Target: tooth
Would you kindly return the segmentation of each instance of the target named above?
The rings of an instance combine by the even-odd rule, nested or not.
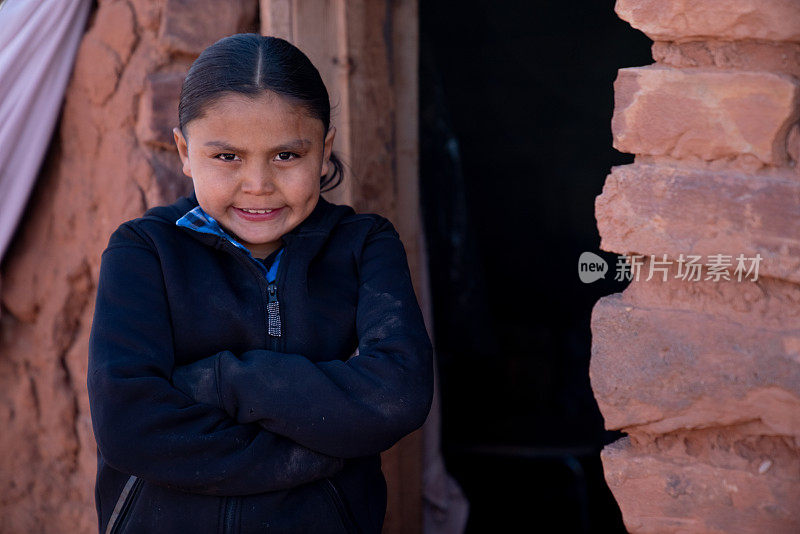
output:
[[[257,210],[242,208],[242,210],[247,212],[250,213],[254,213],[261,214],[270,213],[275,210],[273,209],[259,210]]]

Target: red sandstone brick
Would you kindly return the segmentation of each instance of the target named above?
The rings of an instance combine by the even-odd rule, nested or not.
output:
[[[154,150],[148,161],[149,171],[155,179],[152,185],[157,192],[156,198],[177,198],[191,194],[193,190],[193,181],[182,173],[182,164],[173,143],[172,147],[168,150]]]
[[[764,434],[788,436],[800,445],[800,329],[774,331],[691,311],[639,306],[623,301],[619,293],[599,299],[592,312],[592,353],[590,375],[593,391],[607,428],[661,434],[683,429],[702,428],[755,422],[752,429]]]
[[[73,76],[82,86],[91,103],[99,106],[107,102],[116,89],[123,66],[118,56],[91,33],[88,33],[81,43],[75,64]]]
[[[133,48],[138,39],[132,8],[128,2],[121,0],[103,2],[99,5],[94,22],[90,30],[97,39],[115,52],[122,63],[126,63],[130,57]]]
[[[205,48],[223,37],[242,31],[255,31],[254,25],[258,8],[258,0],[229,0],[224,3],[224,9],[217,0],[167,0],[163,9],[160,36],[160,40],[170,51],[196,56]]]
[[[178,105],[184,72],[166,72],[147,75],[145,88],[140,101],[140,106],[137,124],[137,135],[140,140],[154,146],[172,151],[175,147],[172,129],[178,125]]]
[[[790,125],[799,118],[800,86],[792,77],[763,72],[681,70],[656,66],[620,69],[615,85],[615,108],[612,124],[614,147],[623,152],[686,159],[698,158],[707,161],[731,158],[748,154],[766,165],[779,165],[786,162],[786,136]]]
[[[800,78],[800,43],[744,41],[695,41],[682,43],[658,41],[652,45],[653,60],[661,64],[681,68],[710,67],[724,69],[736,69],[744,71],[768,71],[789,74]]]
[[[777,458],[771,455],[775,451],[762,441],[749,441],[730,436],[703,440],[715,450],[715,459],[711,461],[698,455],[685,438],[678,441],[676,446],[657,452],[641,452],[627,437],[605,447],[601,455],[606,480],[620,506],[626,527],[630,533],[654,533],[671,532],[711,534],[750,533],[790,534],[800,531],[800,487],[797,483],[798,456],[790,453]]]
[[[743,40],[800,41],[800,3],[795,0],[617,0],[615,11],[622,18],[654,40],[672,41],[683,40],[697,40],[713,37],[730,40]]]
[[[800,330],[800,285],[780,279],[760,276],[756,282],[739,282],[731,272],[731,281],[709,279],[689,282],[677,276],[677,263],[672,263],[667,282],[655,275],[650,282],[643,282],[649,274],[649,257],[642,269],[640,282],[633,282],[621,294],[622,301],[628,305],[649,308],[666,308],[676,311],[680,310],[713,316],[738,323],[775,331],[790,330]],[[799,347],[800,343],[793,343]]]
[[[665,254],[676,259],[681,253],[706,256],[717,254],[752,257],[760,253],[759,274],[800,283],[800,184],[786,176],[751,175],[729,172],[715,172],[662,165],[635,164],[613,168],[595,202],[595,212],[603,250],[620,253]]]

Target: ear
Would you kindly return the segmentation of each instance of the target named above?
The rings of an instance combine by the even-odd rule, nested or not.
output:
[[[335,136],[336,130],[332,125],[329,129],[324,141],[323,154],[323,159],[321,172],[321,176],[325,176],[329,173],[331,164],[330,163],[330,158],[332,151],[332,147]]]
[[[174,138],[183,167],[182,170],[185,175],[191,178],[192,177],[189,163],[187,142],[180,128],[176,127],[173,131]]]

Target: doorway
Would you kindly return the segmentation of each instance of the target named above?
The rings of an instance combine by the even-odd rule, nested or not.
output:
[[[625,532],[619,510],[604,481],[599,456],[602,447],[620,436],[605,430],[589,384],[591,306],[602,296],[625,289],[610,276],[590,284],[581,282],[576,272],[579,254],[590,250],[615,265],[615,255],[600,251],[593,206],[611,166],[631,163],[634,157],[612,149],[610,125],[613,108],[613,83],[618,68],[651,63],[650,41],[615,16],[612,1],[544,2],[465,2],[420,1],[420,145],[421,201],[427,239],[442,412],[442,446],[446,467],[462,487],[471,505],[467,532],[505,532],[557,528],[559,532]]]

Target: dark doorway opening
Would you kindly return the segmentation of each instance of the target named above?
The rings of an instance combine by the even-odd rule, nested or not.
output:
[[[612,275],[592,283],[582,283],[577,274],[578,257],[586,250],[604,257],[613,273],[616,256],[600,251],[593,204],[612,165],[632,163],[632,157],[611,149],[612,84],[618,68],[651,63],[649,40],[615,16],[612,1],[544,2],[496,2],[428,0],[420,3],[421,198],[429,252],[435,335],[442,399],[442,447],[448,471],[458,480],[471,504],[467,532],[557,531],[562,532],[624,532],[619,510],[603,479],[599,451],[620,434],[605,431],[589,385],[590,312],[599,297],[625,289]]]

